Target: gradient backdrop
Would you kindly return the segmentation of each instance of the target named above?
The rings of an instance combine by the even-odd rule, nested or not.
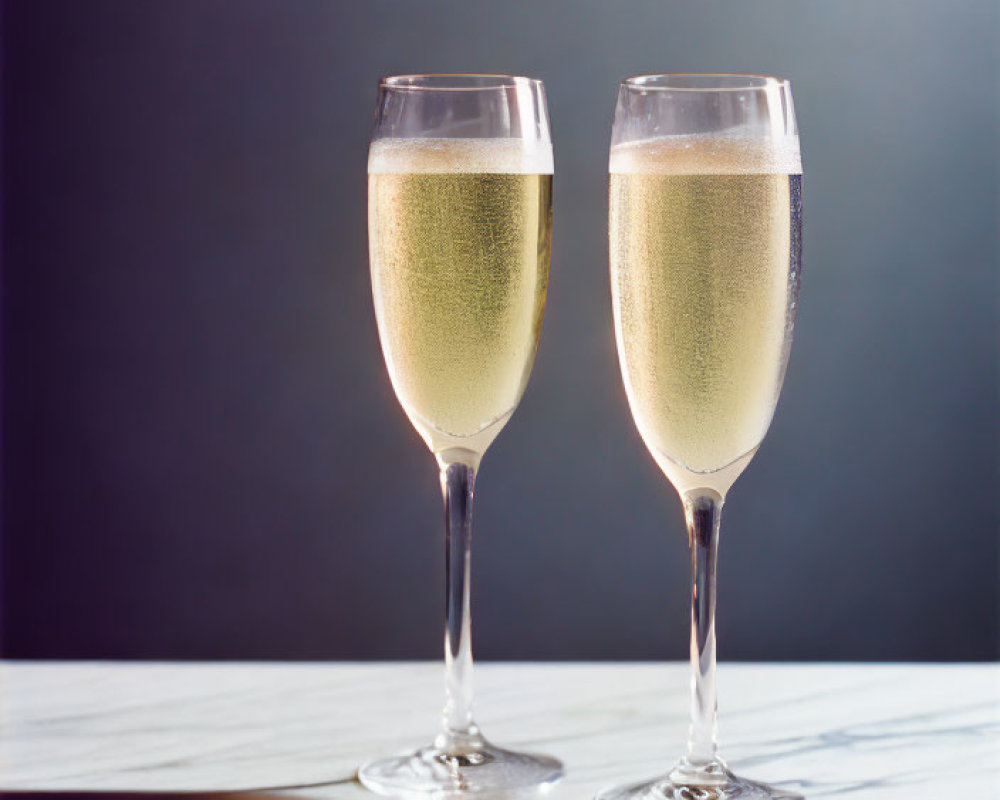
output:
[[[998,6],[995,0],[840,2],[529,2],[42,1],[12,0],[3,6],[3,649],[10,658],[413,658],[439,655],[443,596],[441,513],[435,464],[397,406],[383,366],[370,299],[366,245],[365,160],[378,76],[412,71],[503,71],[538,76],[547,82],[556,155],[554,259],[544,336],[525,400],[484,461],[476,496],[474,609],[477,656],[489,659],[683,659],[687,646],[687,554],[679,504],[643,447],[627,409],[614,351],[606,260],[606,158],[617,80],[641,71],[749,71],[792,78],[805,156],[805,271],[795,344],[779,412],[760,454],[730,495],[723,526],[719,629],[722,659],[988,659],[997,656],[998,589]]]

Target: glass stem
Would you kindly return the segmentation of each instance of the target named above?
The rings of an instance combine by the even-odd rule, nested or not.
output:
[[[471,523],[475,476],[478,458],[442,461],[440,477],[444,499],[446,526],[446,588],[445,673],[446,700],[443,715],[442,731],[436,742],[438,748],[451,755],[462,755],[482,749],[483,741],[472,718],[472,666],[470,604],[470,573]]]
[[[690,658],[692,671],[692,714],[686,763],[698,771],[717,763],[716,722],[717,703],[716,686],[716,643],[715,622],[716,600],[716,570],[721,511],[725,499],[710,488],[684,494],[683,500],[689,537],[692,571]]]

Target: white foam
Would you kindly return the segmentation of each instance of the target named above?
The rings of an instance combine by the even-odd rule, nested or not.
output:
[[[545,142],[533,142],[511,138],[450,138],[396,139],[386,138],[372,142],[369,153],[368,174],[437,173],[486,173],[553,174],[552,144]]]
[[[711,175],[740,174],[801,174],[801,162],[798,137],[759,138],[710,134],[667,136],[615,145],[610,151],[609,172],[617,174]]]

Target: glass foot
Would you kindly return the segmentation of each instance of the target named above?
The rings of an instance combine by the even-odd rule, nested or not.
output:
[[[481,745],[463,754],[452,754],[435,746],[420,749],[413,753],[372,762],[363,766],[358,773],[359,780],[368,789],[379,794],[405,798],[450,798],[525,795],[542,793],[553,786],[563,775],[563,766],[559,761],[548,756],[509,751],[482,741]]]
[[[609,788],[599,793],[594,800],[804,800],[801,794],[736,776],[720,760],[705,766],[695,766],[684,760],[664,778],[628,785]]]

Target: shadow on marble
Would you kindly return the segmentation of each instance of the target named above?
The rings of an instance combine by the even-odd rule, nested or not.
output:
[[[56,800],[63,797],[69,800],[270,800],[288,799],[281,791],[269,790],[257,792],[105,792],[69,792],[65,791],[41,792],[0,792],[0,800]]]
[[[221,792],[69,792],[65,791],[43,792],[0,792],[0,800],[56,800],[63,798],[70,800],[280,800],[288,800],[288,796],[280,790],[266,790],[268,791]]]
[[[319,797],[330,798],[330,790],[364,791],[354,779],[329,783],[304,786],[295,786],[233,792],[227,791],[161,792],[163,791],[137,792],[102,792],[42,791],[22,792],[0,791],[0,800],[98,800],[293,800],[307,800],[311,797]]]

